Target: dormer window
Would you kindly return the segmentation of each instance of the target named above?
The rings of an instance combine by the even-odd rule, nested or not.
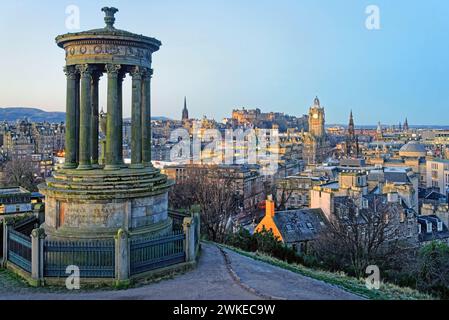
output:
[[[422,230],[421,224],[418,224],[418,234],[421,234]]]
[[[442,232],[443,230],[443,223],[442,221],[438,221],[437,224],[437,230],[438,232]]]
[[[312,231],[314,230],[314,228],[312,224],[308,222],[307,224],[306,222],[307,227]]]
[[[427,233],[432,233],[432,223],[427,222]]]
[[[369,203],[367,199],[363,199],[362,202],[362,206],[364,209],[368,209],[369,205]]]

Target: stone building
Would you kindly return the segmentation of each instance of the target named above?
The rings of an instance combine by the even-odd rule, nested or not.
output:
[[[443,159],[436,159],[427,161],[426,166],[426,186],[429,188],[433,188],[437,189],[439,193],[443,194],[447,194],[449,191],[449,160]]]
[[[324,162],[330,155],[331,151],[330,144],[325,129],[325,114],[324,107],[321,107],[318,97],[316,97],[313,104],[309,110],[309,131],[303,135],[303,141],[304,145],[302,157],[307,164],[315,164]]]
[[[383,167],[411,168],[418,177],[420,187],[426,187],[426,180],[427,172],[426,163],[428,159],[426,147],[422,144],[416,141],[411,141],[405,144],[400,142],[382,143],[374,143],[369,146],[370,149],[364,152],[367,164]]]
[[[13,160],[19,159],[20,160],[29,160],[34,153],[35,149],[35,144],[32,135],[25,132],[8,131],[4,134],[3,139],[3,149],[5,153],[7,158]]]
[[[339,196],[334,198],[334,204],[333,215],[337,215],[341,221],[345,221],[349,215],[350,209],[359,217],[367,217],[379,214],[383,215],[385,225],[384,234],[386,241],[393,241],[398,240],[407,242],[411,245],[417,245],[418,241],[418,221],[416,212],[403,205],[400,198],[397,194],[393,193],[387,194],[370,194],[362,196],[360,199],[348,196]],[[370,223],[364,218],[356,222],[362,225]]]
[[[2,216],[18,214],[31,213],[32,211],[31,197],[31,193],[27,190],[21,187],[16,187],[12,188],[0,188],[0,219],[2,219]]]
[[[326,215],[330,215],[334,209],[334,198],[339,197],[349,197],[357,199],[361,203],[364,197],[370,194],[385,195],[391,194],[397,196],[406,207],[418,213],[418,188],[416,175],[409,169],[399,170],[395,168],[374,169],[368,170],[365,168],[345,168],[339,172],[337,181],[331,181],[314,187],[311,191],[311,208],[322,208]]]
[[[278,211],[276,213],[272,199],[268,199],[266,202],[266,212],[264,217],[256,227],[254,232],[260,232],[263,230],[271,231],[275,237],[281,241],[287,246],[293,249],[298,253],[307,253],[308,249],[312,241],[316,240],[321,232],[325,231],[327,221],[321,209],[306,209]]]
[[[246,165],[215,165],[193,164],[180,164],[178,165],[169,165],[164,168],[164,173],[171,179],[179,183],[188,180],[190,176],[202,176],[217,177],[217,184],[222,177],[231,177],[233,182],[233,189],[228,192],[234,192],[240,196],[242,209],[246,214],[257,209],[259,204],[265,200],[264,177],[259,173],[258,168]]]
[[[276,201],[277,205],[289,210],[292,209],[308,208],[310,205],[310,192],[313,187],[319,185],[326,183],[329,179],[323,176],[314,175],[305,173],[299,174],[276,180]]]

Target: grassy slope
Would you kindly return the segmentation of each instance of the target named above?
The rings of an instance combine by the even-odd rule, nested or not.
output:
[[[387,283],[381,283],[379,290],[371,290],[366,287],[364,279],[358,279],[348,276],[343,273],[336,273],[308,268],[301,265],[288,263],[264,254],[243,251],[243,250],[225,245],[219,244],[221,246],[248,257],[274,265],[311,278],[323,281],[330,284],[335,285],[348,291],[373,300],[424,300],[435,299],[434,297],[417,291],[413,289],[401,287]]]

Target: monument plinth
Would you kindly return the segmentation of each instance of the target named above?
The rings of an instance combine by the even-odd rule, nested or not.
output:
[[[119,229],[126,230],[132,236],[144,236],[161,234],[172,230],[172,223],[168,215],[168,191],[172,183],[151,165],[151,100],[152,54],[160,49],[161,44],[159,40],[114,28],[116,8],[102,8],[106,15],[104,28],[57,36],[56,43],[66,51],[66,65],[64,69],[67,79],[65,164],[52,175],[39,189],[46,197],[46,219],[44,227],[49,238],[54,239],[101,239],[113,237]],[[123,117],[122,104],[122,81],[128,75],[132,77],[132,112],[131,165],[125,165],[123,160],[122,139],[122,121]],[[105,73],[107,82],[107,111],[104,161],[99,161],[99,80]]]

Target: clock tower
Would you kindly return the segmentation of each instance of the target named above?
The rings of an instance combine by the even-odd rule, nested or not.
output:
[[[302,159],[308,164],[318,164],[323,162],[330,156],[331,152],[330,144],[325,131],[325,115],[324,108],[320,104],[318,97],[316,97],[313,104],[309,110],[309,131],[303,135],[303,150]]]
[[[309,133],[314,136],[317,137],[323,137],[325,134],[325,130],[324,126],[325,122],[325,115],[324,108],[323,108],[319,105],[321,104],[317,96],[314,100],[314,104],[310,107],[309,112]]]

